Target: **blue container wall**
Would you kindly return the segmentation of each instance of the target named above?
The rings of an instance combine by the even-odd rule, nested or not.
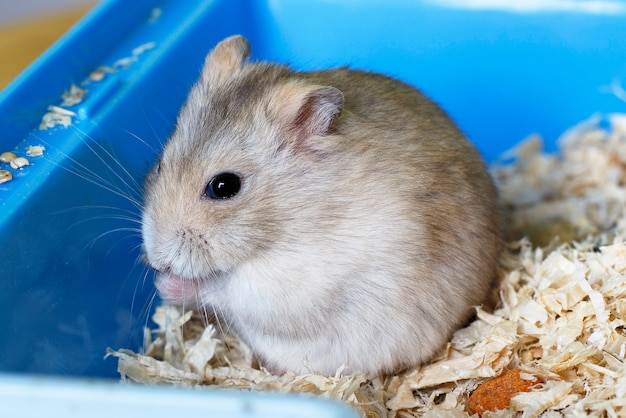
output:
[[[625,103],[602,89],[616,78],[626,78],[626,2],[615,1],[615,11],[591,13],[579,10],[523,11],[457,8],[434,1],[277,0],[201,1],[111,0],[103,4],[0,94],[0,150],[23,152],[26,145],[44,144],[47,156],[33,159],[34,165],[17,173],[14,181],[0,185],[0,234],[3,244],[0,275],[0,370],[70,375],[115,376],[115,362],[102,360],[106,347],[140,348],[142,328],[154,303],[153,275],[141,264],[139,220],[143,177],[172,129],[177,111],[198,74],[206,52],[225,36],[241,32],[251,40],[254,58],[285,62],[300,70],[343,65],[385,72],[420,87],[451,114],[490,162],[529,133],[542,132],[552,150],[560,132],[596,112],[626,111]],[[141,54],[137,62],[97,83],[91,83],[86,101],[72,108],[78,115],[71,127],[40,131],[37,127],[48,105],[60,103],[60,94],[73,83],[80,84],[93,69],[129,56],[133,48],[153,41],[156,47]]]
[[[305,1],[276,0],[256,3],[255,16],[261,17],[264,25],[261,40],[264,44],[264,56],[277,61],[293,63],[295,67],[307,69],[343,65],[380,71],[400,78],[421,88],[448,111],[490,162],[495,160],[508,148],[528,135],[537,132],[541,133],[552,151],[558,137],[566,128],[596,112],[611,112],[626,109],[625,103],[607,92],[605,88],[616,78],[626,79],[626,2],[612,2],[617,10],[589,13],[582,8],[571,10],[542,9],[533,11],[516,12],[507,7],[521,2],[502,1],[500,8],[468,7],[472,4],[499,2],[462,1],[468,8],[445,6],[451,1]],[[545,0],[546,5],[558,3]]]

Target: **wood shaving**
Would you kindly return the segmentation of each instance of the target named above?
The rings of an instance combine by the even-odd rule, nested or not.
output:
[[[88,92],[88,90],[80,88],[73,83],[69,89],[65,90],[61,97],[63,100],[61,106],[69,107],[73,106],[82,102]]]
[[[115,71],[121,68],[123,69],[127,69],[134,63],[138,61],[140,55],[152,49],[156,48],[156,42],[149,42],[138,46],[133,49],[130,56],[119,59],[112,66]]]
[[[0,163],[9,163],[18,157],[17,156],[15,153],[8,151],[9,152],[4,152],[1,154],[0,155]]]
[[[106,78],[107,74],[112,74],[117,72],[120,70],[125,70],[138,61],[140,56],[144,53],[157,47],[156,42],[147,42],[136,47],[131,51],[131,55],[129,56],[118,59],[112,66],[100,66],[93,70],[82,84],[84,85],[103,81]]]
[[[89,91],[74,84],[72,84],[69,89],[65,90],[61,97],[62,101],[59,106],[48,106],[48,112],[44,114],[39,126],[40,130],[50,129],[59,126],[66,128],[72,124],[72,118],[77,117],[76,113],[65,108],[82,103]],[[119,59],[111,66],[101,66],[92,71],[82,85],[103,81],[107,74],[115,73],[122,69],[127,69],[133,64],[138,61],[140,56],[147,51],[156,48],[157,44],[154,42],[148,42],[134,48],[130,56]]]
[[[74,118],[78,115],[74,112],[65,108],[73,106],[82,102],[87,94],[88,90],[82,89],[76,85],[72,84],[69,89],[65,90],[61,96],[62,101],[60,106],[51,105],[47,107],[48,112],[44,114],[40,123],[39,128],[41,130],[45,130],[60,126],[66,128],[72,124],[72,118]]]
[[[566,132],[558,142],[559,153],[543,153],[539,136],[529,138],[505,156],[508,160],[493,165],[492,171],[507,211],[508,243],[500,261],[499,305],[492,312],[477,306],[475,320],[456,332],[439,358],[429,364],[394,375],[368,380],[359,374],[345,376],[340,368],[333,377],[313,373],[300,376],[290,373],[277,376],[258,366],[249,348],[193,312],[181,312],[173,306],[160,306],[153,317],[158,328],[146,331],[146,353],[139,354],[124,350],[107,352],[119,359],[118,368],[123,379],[137,382],[311,393],[323,397],[339,399],[351,404],[365,417],[468,417],[467,404],[469,395],[483,382],[508,370],[519,369],[522,377],[537,376],[540,383],[514,396],[505,410],[483,413],[482,417],[553,417],[570,416],[615,417],[626,415],[626,220],[624,209],[626,198],[626,115],[615,114],[607,116],[608,126],[598,116],[585,121]]]
[[[44,152],[46,149],[44,146],[40,145],[30,145],[25,147],[25,151],[27,156],[32,157],[36,157],[43,156]]]
[[[11,151],[0,153],[0,184],[6,183],[16,179],[21,176],[22,173],[27,167],[32,165],[28,158],[19,155]],[[34,157],[43,156],[43,154],[45,147],[39,145],[35,146],[26,146],[24,150],[27,157]],[[15,174],[8,170],[9,168],[13,170]]]
[[[14,169],[15,170],[20,170],[29,165],[31,165],[30,164],[29,160],[23,157],[17,157],[10,162],[10,167]]]
[[[106,76],[108,74],[114,73],[117,71],[115,68],[106,66],[99,66],[93,71],[89,74],[88,79],[82,84],[87,84],[90,82],[99,82],[103,80]]]
[[[48,112],[43,115],[42,120],[39,127],[40,130],[44,130],[48,129],[53,128],[60,125],[66,128],[72,124],[72,118],[78,115],[74,112],[63,108],[58,106],[50,105],[48,108]]]
[[[142,44],[132,50],[132,55],[134,56],[138,56],[149,50],[156,48],[157,44],[154,42],[150,42]]]
[[[119,59],[113,64],[113,68],[116,70],[120,69],[127,69],[134,63],[138,61],[138,57],[135,55],[130,55],[132,56],[124,57]]]
[[[5,183],[11,181],[13,177],[11,172],[7,170],[0,170],[0,184]]]

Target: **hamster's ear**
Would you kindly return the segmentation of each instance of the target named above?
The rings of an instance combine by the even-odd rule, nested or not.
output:
[[[275,99],[274,105],[280,125],[287,129],[296,141],[301,142],[312,136],[322,136],[329,133],[333,121],[341,115],[344,105],[344,97],[342,92],[335,87],[325,86],[286,86]]]
[[[202,79],[205,84],[212,85],[221,83],[240,68],[249,57],[251,48],[246,38],[240,35],[235,35],[227,38],[218,43],[212,51],[207,55],[202,72]]]

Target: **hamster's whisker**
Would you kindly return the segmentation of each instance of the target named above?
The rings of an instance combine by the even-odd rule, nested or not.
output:
[[[180,256],[184,243],[179,242],[177,246],[173,249],[170,255],[164,260],[166,265],[172,265],[176,259]]]
[[[73,223],[68,229],[73,228],[87,222],[91,222],[99,220],[121,220],[138,226],[132,228],[128,228],[140,232],[141,232],[141,221],[132,217],[124,215],[110,215],[102,214],[104,215],[90,216],[92,217],[83,218]],[[83,209],[85,210],[90,209],[93,207],[86,206],[78,209]]]
[[[112,210],[128,214],[127,215],[127,219],[133,222],[140,223],[141,225],[141,215],[134,211],[115,206],[101,205],[86,205],[82,206],[78,206],[69,208],[65,208],[57,211],[52,212],[53,215],[59,214],[63,214],[74,211],[82,211],[86,209],[97,209]]]
[[[138,244],[131,248],[131,252],[137,251],[140,253],[143,245],[141,241]],[[143,265],[148,268],[143,261],[143,260],[140,254],[135,261],[135,265]],[[142,239],[142,233],[141,229],[137,229],[137,236]]]
[[[131,301],[131,308],[130,306],[131,313],[134,311],[135,303],[137,296],[138,289],[142,286],[145,281],[145,277],[148,273],[148,270],[144,270],[144,280],[142,281],[136,281],[135,284]],[[150,301],[146,301],[144,308],[142,309],[148,316],[149,310],[145,310],[148,306],[150,303]]]
[[[139,136],[128,130],[124,129],[123,131],[137,140],[148,148],[153,154],[158,155],[160,154],[160,151],[156,149],[152,146],[146,141],[144,140]],[[160,141],[161,148],[165,145],[161,142]]]
[[[150,129],[152,131],[153,137],[158,143],[162,149],[164,145],[163,137],[155,129],[153,124],[154,118],[147,114],[142,100],[139,100],[139,108],[144,118],[143,118],[147,125]],[[168,126],[171,124],[171,118],[164,115],[162,111],[157,108],[153,108],[154,113],[159,117],[162,122]],[[129,131],[125,130],[126,133],[136,138],[148,148],[153,151],[157,155],[161,153],[156,150],[140,137]]]
[[[149,322],[151,318],[150,313],[152,310],[155,303],[155,301],[157,297],[157,293],[156,289],[154,289],[151,296],[148,300],[147,304],[146,305],[144,325],[143,326],[144,330],[148,329],[149,330],[150,329],[149,324]],[[146,347],[145,342],[145,337],[144,340],[142,344],[144,353],[146,352],[148,347]],[[144,277],[144,282],[148,273],[147,271]]]
[[[231,334],[231,326],[229,322],[224,320],[225,316],[221,304],[217,303],[218,304],[212,304],[210,305],[214,315],[216,323],[219,329],[222,334]],[[213,277],[207,278],[210,280],[220,280],[216,273],[211,273]],[[225,330],[221,322],[225,321],[226,328]]]
[[[206,328],[208,327],[210,323],[206,306],[197,304],[197,306],[196,310],[198,313],[200,317],[200,319],[205,329]]]
[[[83,211],[101,209],[106,209],[117,210],[123,213],[121,215],[115,214],[101,214],[79,219],[72,223],[67,229],[68,231],[85,223],[89,222],[93,222],[101,220],[117,220],[127,222],[136,226],[132,229],[137,232],[141,232],[141,219],[134,213],[130,211],[125,211],[118,208],[102,206],[76,206],[78,207],[69,208],[59,211],[51,212],[51,215],[60,215],[75,211]]]
[[[111,193],[127,200],[136,208],[141,211],[143,207],[143,203],[138,199],[130,195],[118,186],[99,175],[72,157],[60,151],[58,151],[64,158],[72,163],[76,167],[72,168],[55,162],[50,159],[46,159],[57,167],[62,169],[69,173],[78,177]],[[52,147],[51,146],[46,143],[47,147]]]
[[[119,159],[114,155],[99,142],[92,138],[79,128],[75,127],[77,131],[83,134],[81,140],[85,145],[110,171],[118,179],[126,186],[128,190],[135,193],[135,197],[140,198],[142,188],[135,178],[122,163],[120,163]],[[109,161],[112,161],[119,170],[117,170],[94,148],[96,147],[104,154],[109,157]],[[126,178],[122,177],[120,173],[124,174]],[[85,138],[92,139],[88,142]]]
[[[57,163],[48,158],[48,161],[74,175],[102,188],[126,199],[141,211],[143,205],[141,203],[142,188],[131,174],[110,151],[105,148],[97,141],[93,139],[85,132],[76,126],[72,126],[81,142],[85,145],[98,160],[102,162],[109,172],[115,176],[125,187],[125,189],[97,174],[88,167],[74,158],[55,147],[43,138],[40,138],[41,142],[45,144],[48,149],[53,150],[80,169],[67,167]],[[89,142],[93,143],[96,146],[112,161],[121,169],[116,171]],[[120,175],[120,170],[133,183],[131,184]],[[92,141],[86,141],[88,137]]]
[[[140,252],[140,254],[136,257],[135,261],[135,265],[142,265],[144,268],[145,273],[143,274],[142,285],[143,286],[145,286],[147,277],[150,272],[154,272],[154,269],[148,264],[146,255],[142,252]],[[140,243],[139,248],[141,245]]]
[[[118,244],[127,239],[133,238],[137,236],[141,237],[141,230],[136,228],[122,227],[118,228],[115,228],[104,232],[96,236],[92,239],[83,247],[83,251],[91,248],[95,245],[97,241],[111,234],[119,232],[132,232],[137,235],[126,234],[119,240],[107,251],[106,256],[108,256],[112,250],[114,246]]]
[[[226,322],[226,330],[222,324],[224,316],[217,312],[222,311],[221,307],[211,303],[211,309],[213,312],[212,314],[214,318],[218,331],[224,336],[225,335],[230,334],[230,326],[228,322]],[[208,323],[208,316],[209,316],[205,305],[204,308],[205,314],[207,318]],[[230,346],[226,345],[227,349],[230,350]]]

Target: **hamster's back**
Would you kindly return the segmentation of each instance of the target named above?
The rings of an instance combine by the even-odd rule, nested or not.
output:
[[[391,298],[385,302],[396,306],[387,314],[397,321],[396,330],[399,336],[402,321],[415,322],[421,354],[430,357],[471,314],[474,306],[485,304],[496,277],[496,269],[502,245],[500,210],[496,189],[479,153],[442,109],[415,88],[385,75],[342,68],[338,69],[296,74],[312,84],[335,87],[344,94],[343,114],[334,122],[328,142],[329,157],[341,156],[328,165],[331,170],[343,164],[340,177],[352,184],[351,210],[386,231],[371,242],[379,247],[369,255],[370,260],[384,255],[399,265],[387,265],[388,272],[396,273],[398,287],[406,291],[402,297]],[[399,364],[410,365],[411,351],[399,355]],[[379,269],[377,273],[381,281],[394,280]],[[425,343],[430,338],[432,347]],[[407,271],[402,265],[411,266]]]
[[[451,281],[449,291],[454,292],[455,286],[468,286],[474,290],[466,295],[469,303],[478,304],[484,301],[485,292],[495,275],[495,269],[501,248],[501,217],[497,193],[493,182],[479,153],[444,111],[416,88],[381,74],[343,68],[301,74],[311,83],[336,87],[345,95],[344,112],[334,125],[338,145],[346,153],[357,152],[367,156],[367,168],[403,180],[388,193],[402,193],[412,201],[414,221],[428,225],[428,240],[423,244],[428,246],[429,257],[448,271],[446,275]],[[455,284],[455,277],[466,282]]]

